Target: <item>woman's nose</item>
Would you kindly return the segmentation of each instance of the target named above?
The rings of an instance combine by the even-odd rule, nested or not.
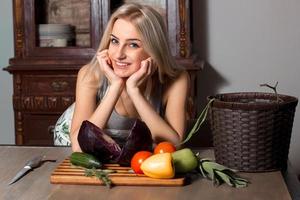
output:
[[[116,55],[117,59],[122,60],[120,59],[125,59],[126,57],[125,47],[123,46],[119,46],[116,51]]]

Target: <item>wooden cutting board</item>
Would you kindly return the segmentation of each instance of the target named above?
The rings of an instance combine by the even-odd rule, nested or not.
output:
[[[177,177],[170,179],[156,179],[148,177],[144,175],[140,175],[136,174],[132,171],[130,167],[124,167],[117,164],[105,164],[103,169],[109,169],[116,170],[116,173],[109,174],[109,176],[114,186],[115,185],[150,186],[182,186],[186,184],[186,177]],[[105,185],[102,181],[95,177],[86,177],[84,174],[84,169],[80,167],[75,166],[71,164],[69,159],[67,158],[57,167],[50,177],[50,182],[53,184],[62,184],[97,185]]]

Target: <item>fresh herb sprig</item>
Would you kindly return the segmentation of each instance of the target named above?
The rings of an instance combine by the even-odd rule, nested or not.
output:
[[[222,185],[220,184],[225,183],[232,187],[238,188],[247,187],[250,182],[246,179],[240,177],[236,174],[237,170],[231,169],[227,167],[217,163],[210,159],[204,158],[200,159],[199,154],[199,153],[195,155],[198,158],[199,162],[199,167],[198,171],[203,177],[207,179],[212,180],[214,185],[217,186]]]
[[[184,141],[183,141],[177,146],[182,145],[190,140],[194,134],[196,134],[206,119],[208,114],[209,109],[212,103],[215,99],[216,98],[213,98],[209,100],[209,101],[197,119],[195,123],[190,131],[187,135]]]
[[[94,176],[98,178],[100,180],[109,188],[113,187],[112,186],[112,182],[108,175],[108,174],[112,173],[116,173],[116,171],[115,170],[105,169],[100,169],[92,168],[90,169],[86,168],[85,171],[85,176],[89,177],[93,177]]]

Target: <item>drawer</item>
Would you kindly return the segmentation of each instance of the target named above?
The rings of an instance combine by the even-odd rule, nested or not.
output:
[[[75,74],[73,75],[23,75],[22,80],[22,94],[24,95],[31,96],[52,95],[60,95],[69,96],[74,95],[75,91],[76,83],[76,76]]]

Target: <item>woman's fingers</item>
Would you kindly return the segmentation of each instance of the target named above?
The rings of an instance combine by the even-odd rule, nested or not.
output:
[[[137,75],[140,75],[138,76],[140,80],[141,79],[145,78],[146,75],[148,75],[149,68],[149,64],[148,61],[144,60],[146,61],[142,61],[141,63],[141,67],[139,71],[138,70]]]
[[[153,60],[150,58],[147,59],[148,65],[148,69],[147,73],[148,71],[147,75],[150,76],[152,74],[153,70]]]
[[[148,77],[151,73],[151,67],[150,62],[149,60],[145,60],[141,62],[141,69],[137,72],[140,72],[136,75],[138,76],[137,79],[137,83],[138,81],[137,85],[141,85]]]
[[[103,51],[97,53],[97,59],[100,64],[102,64],[101,68],[102,67],[104,63],[105,64],[111,65],[111,61],[110,60],[107,52],[108,52],[107,50],[103,50]],[[104,60],[106,63],[101,62]]]
[[[156,65],[155,67],[154,62],[152,58],[150,57],[147,59],[143,61],[146,63],[147,67],[147,76],[151,76],[155,71],[156,69]]]
[[[111,65],[111,60],[110,60],[108,55],[107,50],[103,50],[103,51],[97,53],[97,58],[100,65],[101,70],[105,72],[103,73],[109,74],[113,73],[113,71],[110,65]]]
[[[144,83],[155,71],[156,70],[155,67],[153,60],[152,61],[151,57],[145,60],[141,61],[141,66],[139,70],[132,75],[131,76],[126,82],[127,87],[131,88],[136,87],[138,87]]]
[[[111,66],[111,61],[108,55],[108,51],[107,50],[103,50],[103,51],[97,53],[97,58],[100,65],[100,69],[101,69],[108,80],[109,80],[110,84],[117,83],[119,83],[121,79],[115,74]]]

